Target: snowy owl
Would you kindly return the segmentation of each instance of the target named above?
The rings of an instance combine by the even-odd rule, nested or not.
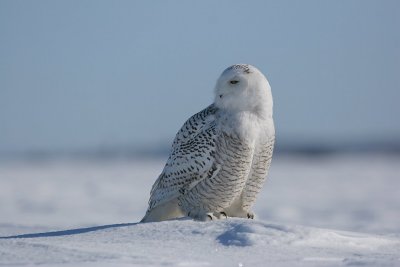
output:
[[[264,75],[256,67],[245,64],[235,64],[224,71],[216,82],[214,103],[188,119],[179,131],[174,139],[169,157],[162,172],[152,187],[150,194],[149,205],[142,222],[152,222],[187,216],[204,221],[230,217],[253,218],[254,214],[251,209],[266,177],[271,162],[275,138],[275,132],[272,114],[273,103],[270,85]]]

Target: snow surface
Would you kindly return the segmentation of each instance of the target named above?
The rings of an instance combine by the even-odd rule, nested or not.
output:
[[[189,220],[179,220],[156,223],[111,225],[105,226],[29,235],[0,240],[1,265],[30,264],[41,264],[46,265],[67,264],[83,266],[87,264],[121,266],[127,265],[174,266],[265,266],[266,262],[270,266],[349,266],[354,265],[391,266],[400,264],[400,241],[394,238],[298,226],[292,226],[240,219],[231,219],[215,222],[196,222]]]
[[[158,223],[136,224],[145,212],[150,188],[163,166],[165,159],[103,161],[78,161],[74,160],[25,162],[0,162],[0,237],[0,266],[15,265],[76,266],[215,266],[400,266],[400,158],[396,156],[374,155],[340,156],[306,157],[301,156],[281,157],[274,158],[269,179],[255,206],[256,220],[231,219],[204,223],[183,219]]]

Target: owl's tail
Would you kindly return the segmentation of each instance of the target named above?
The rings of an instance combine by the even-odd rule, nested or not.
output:
[[[178,200],[176,198],[161,204],[157,206],[152,209],[147,211],[145,215],[140,222],[142,223],[147,222],[157,222],[172,219],[183,217],[186,215],[184,213],[181,209],[178,204]]]

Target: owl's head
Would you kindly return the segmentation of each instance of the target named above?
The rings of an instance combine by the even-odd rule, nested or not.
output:
[[[217,81],[215,88],[215,100],[214,102],[217,107],[223,110],[235,112],[236,111],[249,111],[254,113],[263,117],[268,116],[266,117],[272,116],[272,107],[273,103],[270,85],[265,77],[256,67],[245,64],[237,64],[229,67],[223,72]]]

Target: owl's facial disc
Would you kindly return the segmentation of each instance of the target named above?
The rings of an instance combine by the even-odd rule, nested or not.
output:
[[[272,97],[270,94],[270,88],[268,82],[263,74],[256,68],[250,65],[242,64],[237,64],[226,69],[221,75],[217,81],[215,88],[215,98],[214,102],[216,106],[227,111],[237,112],[238,111],[251,111],[260,110],[260,107],[272,110]]]
[[[239,107],[241,102],[245,96],[245,91],[248,90],[249,84],[249,79],[251,79],[252,73],[249,65],[240,64],[234,65],[226,69],[221,75],[217,82],[216,89],[215,87],[216,95],[216,101],[222,106],[230,107],[235,108],[235,106]]]

